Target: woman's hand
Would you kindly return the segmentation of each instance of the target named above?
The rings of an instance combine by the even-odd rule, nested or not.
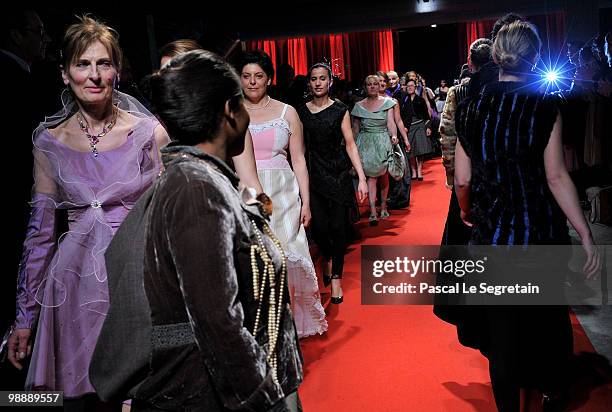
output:
[[[432,132],[431,128],[427,128],[426,131],[426,136],[429,136],[427,137],[431,136]]]
[[[411,146],[408,140],[406,140],[408,139],[404,140],[405,148],[406,152],[410,152],[411,150]]]
[[[368,187],[366,181],[367,180],[359,180],[358,187],[358,203],[362,203],[368,195]]]
[[[308,205],[302,205],[301,212],[300,221],[304,227],[304,229],[308,227],[311,221],[311,213],[310,209]]]
[[[399,143],[399,141],[397,137],[398,136],[391,136],[391,142],[394,146],[395,145]]]
[[[583,267],[583,272],[588,280],[595,280],[598,278],[601,271],[602,265],[599,249],[594,243],[592,237],[589,235],[586,239],[582,241],[582,245],[587,257],[586,261]]]
[[[32,347],[30,337],[31,339],[31,329],[14,329],[8,339],[8,359],[17,369],[21,370],[24,367],[21,363],[25,358],[31,356]]]

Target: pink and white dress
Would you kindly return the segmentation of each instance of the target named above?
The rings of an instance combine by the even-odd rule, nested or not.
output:
[[[281,117],[257,124],[250,123],[249,128],[253,141],[259,179],[266,194],[273,200],[273,210],[270,226],[281,242],[287,256],[288,279],[293,315],[300,338],[325,332],[328,326],[320,299],[315,269],[311,258],[304,228],[300,221],[301,203],[297,180],[287,159],[287,154],[291,133],[289,124],[284,117],[289,105],[284,105]]]

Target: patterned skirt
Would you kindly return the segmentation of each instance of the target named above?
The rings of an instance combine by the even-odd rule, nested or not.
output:
[[[409,131],[409,140],[411,147],[410,157],[426,155],[434,151],[432,140],[426,135],[426,129],[424,121],[411,125]]]

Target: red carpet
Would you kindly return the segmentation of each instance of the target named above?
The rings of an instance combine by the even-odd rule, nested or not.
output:
[[[299,390],[304,410],[309,411],[495,411],[488,375],[488,362],[479,352],[461,346],[457,341],[455,328],[434,317],[431,306],[361,306],[360,301],[360,244],[400,245],[405,244],[439,244],[446,217],[450,193],[444,186],[444,171],[438,158],[425,163],[424,180],[413,184],[410,210],[392,211],[391,219],[381,222],[378,227],[369,227],[364,219],[358,224],[363,240],[352,246],[346,258],[343,285],[345,300],[342,305],[327,305],[329,329],[326,335],[308,338],[301,341],[305,364],[305,379]],[[583,411],[609,411],[612,403],[612,384],[602,376],[607,372],[589,373],[590,369],[585,374],[582,386],[576,389],[576,404],[572,410]],[[595,363],[599,362],[588,339],[576,321],[575,326],[576,352],[591,352],[592,356],[586,356],[585,362]]]

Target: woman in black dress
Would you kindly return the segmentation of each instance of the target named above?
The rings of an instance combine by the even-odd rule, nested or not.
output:
[[[466,99],[459,108],[456,122],[458,139],[455,156],[455,187],[463,218],[474,223],[470,243],[476,245],[569,245],[567,218],[580,236],[587,258],[584,270],[587,277],[595,276],[599,266],[599,256],[578,201],[576,191],[564,165],[561,141],[561,119],[554,97],[545,95],[526,82],[528,73],[539,57],[541,42],[535,27],[529,23],[518,21],[505,26],[500,31],[493,46],[493,56],[499,67],[499,82],[486,85],[478,95]],[[547,411],[556,403],[558,408],[568,384],[567,377],[568,362],[572,354],[572,330],[567,306],[484,306],[480,316],[473,318],[472,325],[464,324],[459,333],[462,343],[478,348],[489,360],[489,370],[496,402],[499,411],[519,411],[521,389],[527,400],[534,389],[543,393]],[[562,270],[566,263],[557,258],[548,260],[549,270]]]
[[[348,109],[346,105],[329,97],[329,92],[332,82],[332,72],[329,66],[323,63],[317,63],[310,68],[308,75],[309,85],[314,99],[297,109],[304,128],[304,138],[306,145],[307,162],[310,179],[310,196],[313,236],[326,262],[323,279],[326,286],[331,282],[332,288],[331,302],[337,304],[343,301],[341,282],[343,272],[344,256],[348,242],[349,212],[355,203],[355,195],[350,170],[352,165],[356,171],[359,179],[358,192],[359,202],[363,201],[368,192],[366,179],[352,133]]]

